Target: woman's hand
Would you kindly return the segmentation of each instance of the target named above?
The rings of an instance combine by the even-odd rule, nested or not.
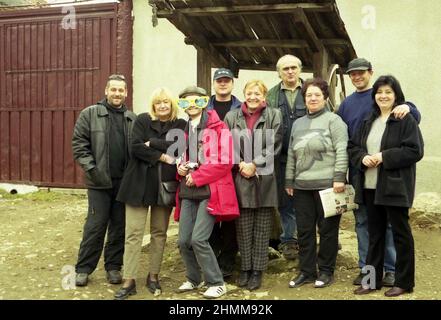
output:
[[[186,185],[190,187],[195,186],[195,184],[192,178],[191,174],[187,174],[189,175],[186,175]]]
[[[187,176],[188,172],[189,172],[189,168],[185,165],[181,165],[183,164],[179,165],[177,171],[180,176]]]
[[[334,182],[333,185],[333,190],[335,193],[339,193],[344,192],[345,188],[345,183],[343,182]]]
[[[377,159],[374,157],[370,155],[366,155],[362,160],[362,162],[366,167],[371,168],[376,167],[377,165]]]
[[[160,158],[160,162],[161,161],[165,163],[170,164],[170,165],[175,163],[176,159],[172,157],[167,154],[162,154]]]
[[[376,165],[377,167],[383,162],[382,153],[380,152],[378,153],[377,153],[371,156],[376,160]]]
[[[254,176],[256,173],[256,167],[254,163],[246,163],[242,161],[239,165],[239,169],[242,176],[246,178],[250,178]]]
[[[294,194],[294,189],[292,188],[285,188],[286,191],[288,195],[293,196]]]

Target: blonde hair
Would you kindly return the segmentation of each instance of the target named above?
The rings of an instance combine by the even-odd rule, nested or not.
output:
[[[243,91],[244,95],[245,95],[246,90],[249,88],[257,86],[264,96],[265,97],[266,97],[268,90],[268,89],[262,80],[251,80],[246,83],[246,84]]]
[[[161,87],[162,88],[159,88],[155,89],[151,95],[150,102],[148,110],[148,112],[153,120],[158,120],[154,106],[154,104],[155,104],[164,100],[169,100],[171,105],[171,112],[170,117],[167,121],[172,121],[177,119],[178,111],[177,102],[176,104],[176,99],[174,99],[169,89]]]

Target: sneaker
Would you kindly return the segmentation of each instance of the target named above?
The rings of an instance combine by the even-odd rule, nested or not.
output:
[[[189,281],[185,281],[178,289],[178,292],[185,292],[195,290],[203,287],[204,286],[204,282],[203,281],[197,285],[196,285]]]
[[[222,286],[212,286],[207,289],[203,294],[204,298],[211,299],[215,299],[220,297],[225,294],[226,294],[227,290],[225,285],[220,285]]]
[[[122,276],[120,271],[118,270],[109,270],[111,271],[107,271],[106,276],[108,283],[113,284],[121,284],[122,282]]]

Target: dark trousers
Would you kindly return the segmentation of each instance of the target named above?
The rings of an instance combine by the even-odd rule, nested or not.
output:
[[[116,200],[121,180],[115,178],[112,189],[88,189],[88,212],[83,232],[83,237],[80,246],[76,268],[76,273],[92,273],[95,269],[99,261],[103,248],[106,232],[107,230],[107,236],[106,243],[104,247],[104,266],[107,271],[114,270],[120,270],[123,263],[124,244],[125,236],[125,204]]]
[[[219,266],[223,271],[230,272],[234,270],[235,263],[235,259],[238,251],[238,247],[236,235],[236,228],[235,221],[223,221],[215,224],[211,235],[209,241],[217,258]]]
[[[317,265],[320,272],[331,276],[334,272],[338,250],[338,242],[339,226],[341,215],[324,218],[324,214],[323,209],[318,191],[314,190],[294,190],[294,202],[297,218],[298,239],[299,247],[299,260],[301,272],[309,276],[317,276]],[[317,235],[316,237],[317,225],[319,230],[320,240],[318,255],[317,254]]]
[[[413,288],[415,283],[415,266],[414,241],[409,223],[409,209],[405,207],[400,207],[377,205],[374,204],[375,196],[375,190],[364,189],[364,197],[368,215],[369,246],[366,264],[374,266],[376,273],[376,287],[380,288],[382,283],[383,273],[384,252],[385,248],[386,230],[389,221],[392,227],[393,238],[396,251],[395,276],[395,286],[408,290]]]

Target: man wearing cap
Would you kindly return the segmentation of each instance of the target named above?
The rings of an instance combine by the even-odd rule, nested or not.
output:
[[[224,278],[230,277],[234,271],[235,260],[238,250],[236,235],[235,221],[226,221],[218,223],[214,226],[212,234],[210,238],[210,243],[215,253]],[[224,119],[226,114],[231,110],[238,109],[241,105],[241,101],[232,94],[232,92],[234,85],[234,76],[231,70],[224,68],[220,68],[215,71],[213,78],[213,85],[215,92],[215,94],[211,96],[206,110],[215,110],[219,116],[220,120]]]
[[[363,58],[357,58],[349,62],[349,63],[346,71],[356,89],[354,93],[348,96],[341,104],[337,113],[344,121],[347,125],[350,139],[361,126],[364,119],[371,113],[373,104],[371,78],[373,74],[372,66],[370,62]],[[365,205],[359,205],[359,209],[355,213],[355,217],[356,223],[355,228],[357,235],[358,242],[359,264],[361,270],[365,265],[368,251],[369,239],[367,217],[367,211]],[[394,286],[395,276],[395,267],[396,253],[390,223],[386,233],[386,241],[384,265],[385,273],[383,280],[383,285],[390,287]],[[410,112],[419,124],[420,118],[420,114],[414,104],[407,102],[406,103],[395,107],[392,112],[400,119]],[[352,283],[359,286],[365,274],[361,272]],[[356,168],[349,166],[349,182],[352,183]]]
[[[294,208],[293,197],[288,195],[285,191],[285,172],[291,131],[294,121],[306,114],[306,110],[301,90],[303,81],[300,77],[302,66],[301,60],[295,56],[291,55],[284,55],[277,61],[276,68],[282,81],[269,90],[266,100],[269,107],[280,109],[282,113],[283,129],[283,140],[282,149],[279,160],[276,163],[279,203],[278,209],[280,214],[282,229],[282,233],[279,238],[281,242],[280,247],[282,253],[286,259],[295,259],[297,252],[297,241],[296,237],[297,231],[296,218]]]

